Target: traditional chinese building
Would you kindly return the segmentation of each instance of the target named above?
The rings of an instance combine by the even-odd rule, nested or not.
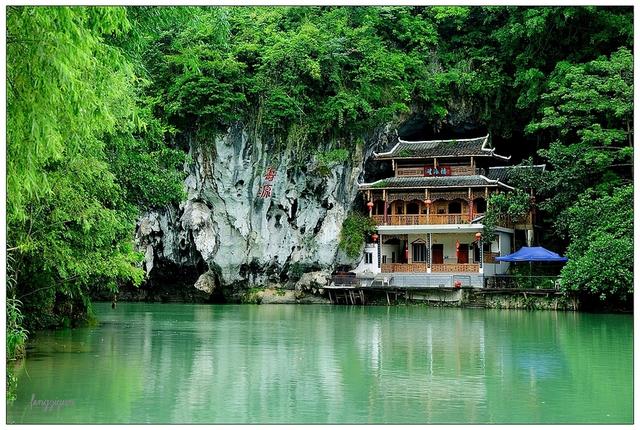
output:
[[[533,229],[532,213],[522,224],[515,225],[506,219],[500,220],[496,228],[496,240],[485,244],[482,239],[483,221],[488,199],[492,193],[513,191],[513,187],[507,183],[510,170],[517,168],[504,165],[511,158],[496,154],[488,135],[480,138],[449,140],[417,141],[400,140],[389,152],[374,153],[375,159],[391,163],[394,176],[369,183],[359,184],[371,217],[377,226],[377,232],[366,246],[364,258],[356,270],[360,274],[412,273],[435,274],[499,274],[507,272],[508,263],[496,262],[495,257],[513,252],[515,234],[519,229],[523,237],[531,238]],[[534,166],[543,170],[545,166]]]

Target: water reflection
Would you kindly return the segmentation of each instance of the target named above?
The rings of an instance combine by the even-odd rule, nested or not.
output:
[[[40,333],[28,360],[19,371],[18,399],[7,407],[9,422],[149,422],[160,423],[183,422],[421,423],[486,422],[510,423],[539,422],[630,422],[632,418],[632,318],[626,316],[517,311],[443,309],[411,307],[248,306],[165,305],[121,304],[114,312],[107,306],[99,308],[102,324],[96,328]],[[33,394],[39,399],[74,399],[74,406],[45,411],[32,405]]]

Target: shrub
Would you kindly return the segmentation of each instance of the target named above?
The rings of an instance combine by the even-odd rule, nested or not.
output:
[[[366,235],[375,232],[375,225],[372,219],[359,213],[350,213],[343,223],[340,237],[339,248],[343,250],[351,258],[355,258],[361,253],[363,244],[365,243]]]

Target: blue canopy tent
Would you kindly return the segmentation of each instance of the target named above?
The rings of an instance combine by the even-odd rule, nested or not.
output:
[[[532,272],[532,262],[546,262],[551,263],[558,262],[564,262],[568,261],[568,257],[563,257],[558,254],[539,246],[537,247],[523,247],[514,253],[504,256],[496,257],[496,261],[513,262],[517,263],[520,262],[529,262],[529,278],[531,285],[533,281]]]
[[[515,262],[566,262],[568,259],[557,254],[542,247],[523,247],[514,253],[500,257],[496,257],[496,261]]]

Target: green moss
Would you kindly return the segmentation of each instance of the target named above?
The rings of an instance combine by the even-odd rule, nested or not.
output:
[[[383,180],[378,182],[373,185],[372,184],[372,188],[385,188],[389,185],[389,181],[385,180]]]
[[[262,302],[262,298],[260,294],[264,289],[260,287],[253,287],[248,289],[245,293],[240,296],[241,303],[250,304],[259,304]]]
[[[331,167],[336,165],[342,163],[348,159],[350,154],[348,150],[344,149],[334,149],[332,150],[323,152],[319,152],[316,154],[316,158],[319,164]]]

